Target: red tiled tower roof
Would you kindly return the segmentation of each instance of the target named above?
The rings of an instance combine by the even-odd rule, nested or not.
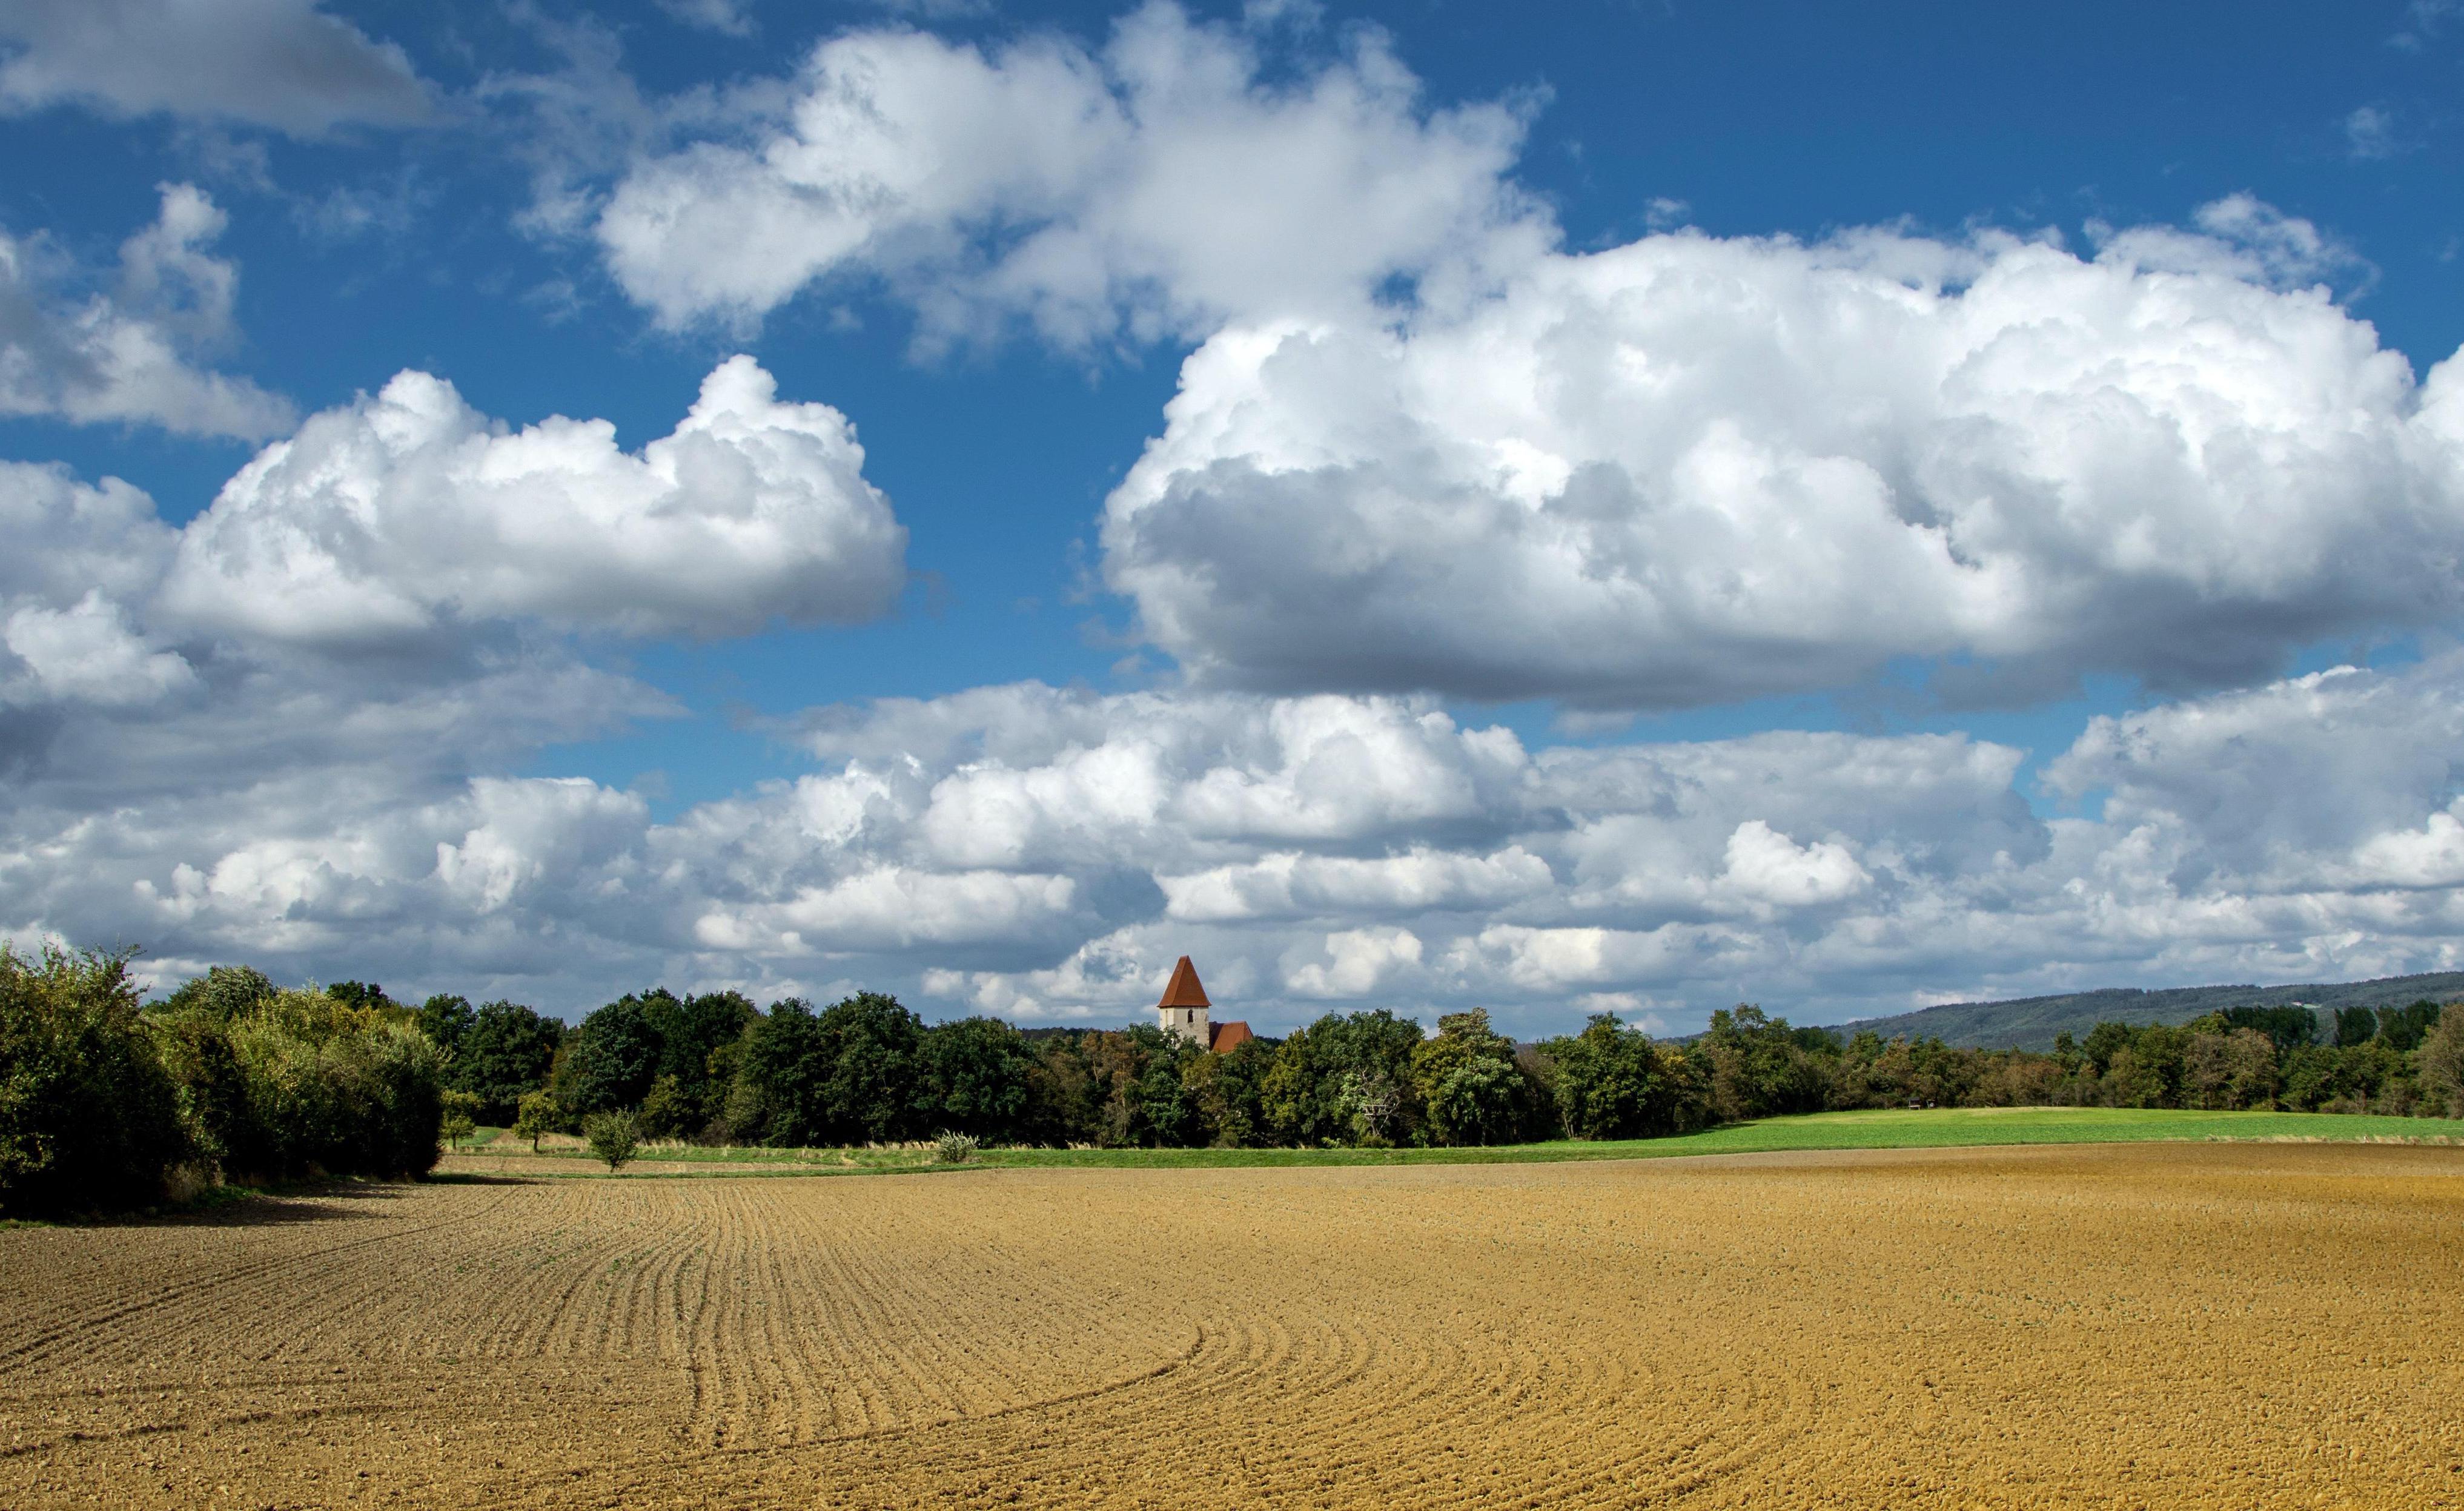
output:
[[[1207,1008],[1211,1005],[1189,956],[1183,955],[1178,960],[1157,1007],[1162,1008]]]

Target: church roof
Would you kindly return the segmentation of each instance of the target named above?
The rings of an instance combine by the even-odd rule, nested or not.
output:
[[[1244,1019],[1210,1024],[1210,1040],[1207,1047],[1216,1054],[1226,1053],[1241,1044],[1252,1040],[1255,1037]]]
[[[1189,957],[1183,954],[1178,960],[1157,1007],[1162,1008],[1205,1008],[1211,1005]]]

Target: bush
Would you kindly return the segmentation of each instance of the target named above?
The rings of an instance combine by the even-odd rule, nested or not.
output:
[[[972,1135],[954,1131],[944,1131],[935,1139],[935,1159],[939,1164],[963,1164],[973,1157],[979,1149],[979,1141]]]
[[[162,1198],[167,1177],[193,1149],[176,1088],[163,1067],[126,974],[127,953],[72,953],[49,946],[32,960],[0,945],[0,1210],[14,1212],[91,1211],[143,1205]]]
[[[595,1155],[606,1162],[612,1173],[636,1156],[641,1131],[638,1118],[632,1112],[609,1112],[591,1115],[583,1120],[583,1137]]]
[[[180,1081],[203,1144],[229,1173],[267,1179],[326,1174],[387,1176],[425,1172],[437,1159],[444,1118],[441,1053],[405,1008],[352,1003],[314,990],[278,991],[267,998],[234,993],[185,995],[185,988],[152,1016],[169,1072]]]

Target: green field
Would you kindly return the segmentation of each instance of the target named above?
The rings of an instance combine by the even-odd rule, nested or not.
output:
[[[2442,1120],[2382,1116],[2262,1112],[2016,1107],[1830,1112],[1730,1124],[1689,1135],[1637,1141],[1563,1141],[1505,1147],[1385,1150],[1337,1149],[987,1149],[974,1157],[973,1167],[1161,1169],[1551,1162],[1806,1150],[2165,1141],[2271,1140],[2464,1143],[2464,1125]],[[934,1166],[929,1146],[838,1150],[651,1146],[638,1157],[649,1164],[759,1165],[766,1175],[884,1173],[957,1167]],[[584,1149],[566,1147],[544,1150],[541,1155],[572,1163],[574,1174],[589,1173],[597,1165]],[[482,1148],[479,1160],[498,1153],[532,1158],[529,1148],[507,1139]]]

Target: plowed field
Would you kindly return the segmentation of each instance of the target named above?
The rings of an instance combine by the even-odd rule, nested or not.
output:
[[[1798,1155],[1622,1164],[1308,1170],[991,1172],[901,1178],[672,1179],[404,1187],[251,1205],[219,1221],[0,1232],[0,1505],[703,1505],[2464,1506],[2464,1150],[2384,1147],[2150,1146]]]

